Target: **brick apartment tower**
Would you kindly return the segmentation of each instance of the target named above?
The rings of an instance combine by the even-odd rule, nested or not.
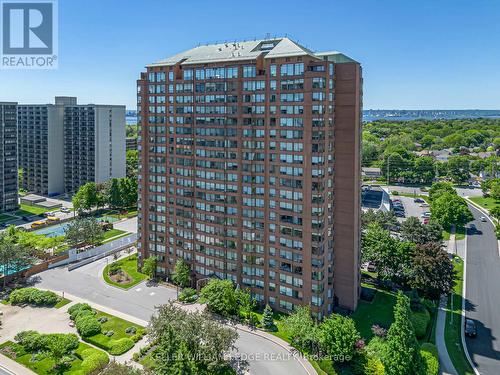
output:
[[[270,304],[275,310],[290,311],[297,305],[309,305],[318,318],[330,314],[335,307],[350,310],[356,309],[359,292],[360,219],[360,164],[362,81],[360,64],[338,52],[315,53],[286,38],[200,46],[148,66],[138,81],[139,141],[139,245],[141,260],[154,255],[159,258],[158,274],[169,277],[178,258],[183,257],[192,267],[193,285],[198,287],[211,277],[232,280],[242,288],[250,288],[257,301]]]
[[[0,102],[0,213],[18,209],[18,172],[17,149],[18,140],[17,137],[17,103],[11,102]]]

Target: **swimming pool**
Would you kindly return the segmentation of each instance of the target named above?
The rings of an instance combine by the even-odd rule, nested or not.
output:
[[[66,228],[69,226],[70,222],[65,222],[67,223],[63,223],[51,226],[41,229],[34,231],[34,233],[44,235],[47,237],[51,237],[64,236]],[[112,223],[113,223],[120,220],[116,218],[109,216],[103,216],[96,219],[101,222],[106,221]]]
[[[66,223],[58,224],[34,231],[34,233],[44,235],[47,237],[51,237],[64,236],[66,228],[69,226],[69,222]]]

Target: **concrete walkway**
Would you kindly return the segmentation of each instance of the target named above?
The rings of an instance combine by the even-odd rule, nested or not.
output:
[[[438,315],[436,325],[436,344],[438,351],[439,355],[440,369],[442,374],[447,375],[459,375],[455,368],[447,351],[445,340],[446,311],[447,305],[447,296],[443,295],[440,300],[438,311]]]

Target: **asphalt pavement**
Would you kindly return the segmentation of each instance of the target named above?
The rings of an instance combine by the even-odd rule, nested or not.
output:
[[[481,375],[500,375],[500,262],[498,245],[493,226],[491,222],[480,222],[480,217],[485,215],[475,208],[470,206],[475,219],[472,223],[476,226],[478,232],[468,229],[467,244],[466,285],[466,317],[475,320],[477,327],[477,338],[466,338],[466,344],[470,354]]]
[[[176,290],[162,286],[152,286],[144,282],[126,291],[106,284],[101,276],[106,263],[112,261],[112,257],[108,257],[69,272],[66,268],[58,268],[46,271],[33,277],[37,287],[65,292],[89,301],[124,313],[148,321],[155,311],[155,307],[165,303],[176,298]],[[298,360],[289,357],[289,352],[280,346],[262,337],[238,330],[239,337],[236,343],[237,353],[233,353],[242,360],[248,362],[248,370],[250,374],[267,375],[303,375],[307,373]]]

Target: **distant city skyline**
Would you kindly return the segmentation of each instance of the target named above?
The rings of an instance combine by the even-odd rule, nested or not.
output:
[[[149,63],[177,53],[191,46],[216,41],[228,41],[288,35],[292,39],[319,51],[335,48],[360,61],[364,69],[364,109],[500,109],[498,90],[500,83],[500,50],[494,45],[500,38],[500,25],[495,17],[500,13],[500,3],[484,0],[475,1],[472,7],[470,1],[437,2],[430,0],[415,2],[361,0],[356,2],[319,1],[307,7],[299,1],[273,2],[256,1],[250,6],[225,0],[209,3],[193,0],[169,3],[160,0],[91,2],[80,0],[59,0],[59,69],[51,71],[0,71],[0,100],[24,103],[49,103],[54,96],[76,95],[85,103],[123,104],[129,109],[135,109],[137,72]]]

